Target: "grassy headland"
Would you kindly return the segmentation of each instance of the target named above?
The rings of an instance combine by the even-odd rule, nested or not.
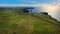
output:
[[[39,14],[27,13],[19,13],[18,10],[0,10],[0,34],[60,34],[60,22],[59,22],[55,19],[48,15],[43,14]]]

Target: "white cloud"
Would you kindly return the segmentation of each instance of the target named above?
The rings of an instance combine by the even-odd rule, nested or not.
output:
[[[35,0],[22,0],[23,2],[33,4],[40,3]]]
[[[60,14],[59,11],[60,13],[60,3],[53,3],[49,4],[42,4],[41,7],[42,7],[44,11],[42,12],[48,12],[48,14],[52,16],[54,18],[58,20],[59,20],[60,17],[58,17]],[[58,15],[58,16],[57,16],[57,15]]]
[[[29,4],[31,5],[25,4],[0,4],[0,7],[7,6],[29,6],[36,7],[40,5],[38,4]]]
[[[0,6],[27,6],[27,4],[4,4],[0,3]]]
[[[60,0],[56,0],[56,1],[60,3]]]

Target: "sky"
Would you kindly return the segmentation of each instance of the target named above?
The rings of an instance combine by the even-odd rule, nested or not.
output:
[[[59,0],[0,0],[0,4],[39,4],[50,3],[57,2]]]
[[[0,3],[9,4],[27,4],[38,3],[50,3],[56,1],[54,0],[0,0]]]
[[[0,3],[7,4],[28,4],[39,3],[48,3],[56,1],[54,0],[0,0]]]
[[[39,6],[43,4],[55,4],[53,3],[57,4],[55,3],[60,3],[60,0],[0,0],[0,6]]]
[[[60,0],[0,0],[0,6],[39,6],[43,4],[53,4],[56,3],[54,4],[59,3]]]
[[[42,4],[46,5],[47,4],[53,4],[60,3],[60,0],[0,0],[0,6],[41,6]]]

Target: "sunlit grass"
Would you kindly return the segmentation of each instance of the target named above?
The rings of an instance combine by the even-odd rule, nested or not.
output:
[[[60,34],[60,27],[57,26],[48,22],[46,22],[48,21],[52,21],[51,22],[58,24],[58,21],[57,21],[51,17],[47,15],[41,14],[37,14],[35,16],[39,16],[37,17],[32,16],[34,15],[31,13],[20,13],[20,14],[14,10],[6,10],[4,11],[0,11],[0,34],[2,33],[3,34],[14,34],[12,33],[16,32],[16,34]],[[37,18],[40,17],[42,18],[43,18],[43,19],[39,19],[41,18]],[[43,20],[44,18],[45,19],[46,21]],[[60,24],[59,23],[59,25],[60,25]],[[3,30],[3,31],[2,32],[2,30]],[[3,33],[4,32],[6,33]]]

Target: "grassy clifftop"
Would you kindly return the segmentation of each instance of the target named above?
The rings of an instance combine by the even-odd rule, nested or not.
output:
[[[60,34],[60,22],[59,22],[55,19],[48,15],[43,14],[39,14],[25,13],[18,13],[17,11],[13,10],[2,10],[4,11],[0,11],[0,34]]]

